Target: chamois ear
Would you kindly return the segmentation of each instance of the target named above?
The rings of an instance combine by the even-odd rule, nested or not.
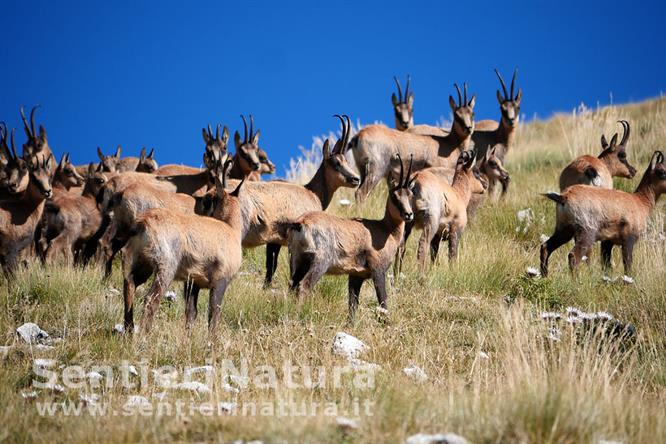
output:
[[[658,164],[660,164],[664,162],[664,156],[662,152],[658,150],[654,152],[649,164],[651,170],[654,170]]]
[[[39,138],[44,142],[48,141],[47,140],[47,136],[45,128],[41,125],[40,124],[39,131]]]
[[[329,159],[331,156],[330,150],[330,146],[329,139],[326,139],[324,142],[322,150],[324,159]]]
[[[501,94],[499,90],[496,91],[497,97],[497,99],[500,105],[503,104],[503,99]]]
[[[227,143],[229,139],[229,130],[227,126],[224,126],[221,138],[222,143],[226,146]]]
[[[97,149],[97,153],[100,160],[102,161],[106,158],[105,157],[100,147],[98,145]]]
[[[237,149],[242,145],[240,133],[237,131],[236,131],[234,136],[234,140],[235,148]]]
[[[394,107],[398,105],[399,102],[398,101],[397,97],[395,93],[392,93],[391,99]]]
[[[258,143],[260,135],[261,130],[259,128],[254,134],[251,141],[251,144],[255,146],[258,146]]]
[[[608,148],[609,145],[606,138],[605,139],[605,135],[602,134],[601,139],[601,145],[604,150]]]
[[[450,95],[449,98],[449,102],[451,109],[455,112],[457,108],[456,103],[452,95]]]
[[[210,142],[209,136],[207,132],[206,128],[202,128],[202,135],[204,142],[208,145]]]
[[[43,163],[43,165],[44,169],[51,170],[53,166],[54,161],[55,162],[53,154],[51,153],[45,160]]]
[[[469,101],[467,105],[468,106],[471,108],[474,108],[475,104],[476,96],[475,93]]]
[[[610,144],[608,148],[612,150],[614,150],[615,149],[617,144],[618,135],[616,132],[611,139]]]
[[[140,161],[144,161],[146,158],[146,148],[144,147],[143,146],[140,152]]]
[[[57,167],[58,169],[62,169],[64,166],[66,162],[66,152],[61,158],[61,159]]]
[[[97,172],[102,172],[103,169],[103,165],[101,161],[97,166],[96,171]]]
[[[514,100],[518,105],[521,103],[522,97],[522,90],[523,89],[519,88],[516,96]]]
[[[88,176],[92,176],[94,174],[95,170],[95,166],[93,162],[90,162],[88,166],[87,174]]]
[[[114,156],[115,158],[119,159],[121,155],[121,147],[122,146],[118,145]]]
[[[240,190],[244,183],[246,179],[246,177],[244,177],[240,182],[236,188],[230,195],[238,198]]]

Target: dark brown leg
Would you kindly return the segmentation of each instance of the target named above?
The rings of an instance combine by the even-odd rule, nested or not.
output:
[[[571,240],[574,235],[574,230],[568,227],[562,228],[558,227],[551,237],[541,245],[540,262],[541,260],[541,275],[545,278],[548,274],[548,261],[551,254],[557,249]]]
[[[357,306],[358,308],[360,292],[364,279],[362,278],[350,275],[348,283],[349,301],[349,315],[348,319],[349,323],[353,323]]]

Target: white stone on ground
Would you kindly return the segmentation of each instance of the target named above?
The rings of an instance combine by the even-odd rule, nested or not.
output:
[[[120,334],[124,334],[125,332],[125,330],[123,324],[122,324],[118,323],[120,324],[116,324],[113,329],[113,333]]]
[[[485,352],[481,350],[479,350],[477,354],[477,357],[484,360],[489,360],[490,358],[490,356]]]
[[[353,419],[345,417],[336,417],[336,424],[342,431],[347,432],[359,429],[359,424],[358,420]]]
[[[335,337],[333,345],[333,352],[337,355],[343,356],[349,358],[355,358],[363,352],[370,348],[362,341],[355,337],[343,332],[338,332]]]
[[[424,370],[414,364],[412,364],[407,367],[403,369],[403,373],[412,379],[418,382],[422,382],[428,379],[427,375]]]
[[[439,434],[430,434],[418,433],[420,434],[413,435],[407,438],[406,444],[467,444],[468,442],[466,439],[459,435],[453,433]]]
[[[24,342],[29,343],[40,342],[49,338],[49,334],[40,328],[37,324],[29,322],[30,323],[25,323],[16,329],[16,331],[19,336]]]

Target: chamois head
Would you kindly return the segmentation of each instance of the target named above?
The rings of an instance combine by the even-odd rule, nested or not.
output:
[[[497,89],[497,98],[500,105],[502,123],[507,127],[512,128],[518,125],[520,110],[520,105],[522,97],[522,91],[520,87],[514,97],[514,89],[517,72],[517,68],[516,67],[511,81],[510,94],[507,90],[505,83],[498,70],[495,68],[495,72],[501,84],[503,95]]]
[[[658,150],[654,152],[647,169],[642,178],[639,188],[648,186],[653,190],[655,197],[655,201],[659,198],[661,194],[666,193],[666,166],[664,162],[664,153]]]
[[[136,172],[153,173],[158,169],[158,165],[154,158],[154,148],[151,149],[150,153],[146,154],[146,148],[144,147],[141,149],[139,162],[136,168]]]
[[[455,175],[454,176],[454,182],[462,180],[466,181],[472,194],[482,194],[488,187],[488,183],[482,176],[478,168],[475,164],[476,152],[475,150],[467,150],[462,152],[457,162]]]
[[[85,179],[78,173],[75,167],[71,162],[69,153],[65,153],[62,157],[60,162],[57,167],[54,174],[54,181],[58,182],[68,189],[72,187],[81,186],[84,182]]]
[[[261,164],[260,173],[263,174],[274,174],[276,170],[275,166],[270,160],[266,152],[262,149],[258,147],[257,153],[259,160]]]
[[[503,168],[502,160],[495,154],[499,145],[496,145],[486,151],[484,158],[479,167],[480,172],[487,176],[490,181],[495,180],[504,181],[509,179],[509,174],[507,170]]]
[[[214,136],[210,124],[207,128],[202,128],[202,134],[205,145],[205,150],[203,158],[204,164],[208,170],[213,170],[218,160],[224,162],[228,156],[227,145],[229,137],[229,130],[225,125],[221,134],[220,132],[221,124],[218,124],[216,128],[215,134]]]
[[[622,138],[619,144],[617,143],[618,133],[614,133],[609,144],[603,134],[601,137],[601,143],[603,150],[598,157],[606,162],[612,175],[625,178],[633,178],[636,173],[636,169],[628,163],[626,152],[626,145],[628,141],[630,133],[630,127],[628,122],[620,119],[619,123],[622,124],[624,130]]]
[[[42,125],[39,126],[39,133],[36,132],[35,127],[35,112],[39,105],[37,105],[32,108],[30,115],[30,123],[29,125],[23,107],[20,108],[20,112],[27,138],[26,142],[23,146],[23,157],[28,161],[33,161],[37,163],[44,160],[43,158],[51,153],[48,143],[46,131]]]
[[[241,140],[239,131],[235,131],[235,138],[234,138],[236,153],[235,160],[243,173],[243,175],[246,175],[253,171],[257,171],[262,167],[258,155],[258,142],[260,135],[260,130],[254,131],[253,115],[250,115],[250,123],[249,138],[247,123],[244,115],[241,115],[244,126],[244,138]]]
[[[102,171],[107,172],[116,172],[120,161],[121,151],[121,147],[119,144],[114,155],[106,156],[103,153],[100,147],[97,147],[97,153],[101,163]]]
[[[97,196],[102,187],[108,182],[108,178],[102,170],[102,165],[101,163],[96,166],[92,162],[88,164],[88,169],[85,180],[84,192],[86,192],[90,195]]]
[[[17,155],[14,137],[15,132],[13,128],[11,132],[11,150],[7,145],[7,131],[5,127],[4,134],[4,140],[3,145],[6,149],[7,163],[4,170],[4,185],[11,194],[18,194],[24,192],[27,188],[29,184],[29,171],[27,162],[22,158]]]
[[[351,135],[351,125],[349,117],[346,115],[341,116],[337,114],[333,116],[340,120],[342,125],[342,131],[341,138],[336,141],[332,150],[329,149],[329,140],[327,139],[323,145],[323,158],[322,165],[327,183],[331,188],[335,189],[339,187],[357,187],[360,183],[360,178],[350,166],[345,155],[348,148]]]
[[[453,96],[449,95],[449,101],[453,115],[453,131],[462,137],[468,137],[473,133],[474,127],[474,119],[475,93],[468,102],[467,95],[467,84],[464,82],[464,95],[461,95],[461,91],[457,84],[454,85],[457,91],[458,99],[458,104],[454,101]]]
[[[403,131],[413,126],[413,108],[414,96],[413,92],[409,91],[410,81],[410,77],[408,74],[407,79],[406,88],[403,97],[403,94],[399,80],[394,75],[394,80],[397,86],[398,92],[398,97],[394,92],[391,98],[394,109],[396,125],[396,129]]]
[[[224,162],[218,161],[214,167],[213,172],[215,179],[215,184],[216,192],[214,202],[204,204],[204,213],[213,213],[214,217],[220,220],[227,220],[233,210],[237,210],[240,205],[238,201],[239,192],[246,179],[245,177],[240,181],[235,190],[230,193],[226,191],[228,173],[233,164],[234,160],[228,157]],[[207,205],[211,209],[206,209]]]
[[[398,183],[389,191],[389,195],[387,203],[387,211],[394,220],[412,221],[414,216],[411,203],[413,199],[413,189],[416,176],[411,177],[412,161],[413,159],[411,154],[406,176],[404,173],[403,161],[398,153],[398,160],[400,164],[400,173]]]
[[[46,158],[38,156],[36,161],[27,160],[30,178],[30,182],[34,184],[44,198],[48,199],[53,196],[52,185],[54,156],[50,154]]]

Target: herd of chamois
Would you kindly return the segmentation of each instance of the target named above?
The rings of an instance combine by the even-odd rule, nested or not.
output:
[[[405,92],[396,78],[397,94],[392,94],[396,128],[370,124],[353,135],[349,116],[337,115],[343,131],[333,146],[326,139],[320,164],[311,180],[304,185],[278,180],[261,181],[261,174],[274,174],[275,167],[259,144],[260,132],[251,116],[242,116],[244,131],[234,133],[235,155],[228,152],[229,130],[220,126],[203,128],[203,168],[157,164],[153,150],[142,149],[139,157],[121,157],[121,147],[108,156],[97,147],[99,162],[75,166],[66,152],[57,163],[43,125],[35,125],[36,106],[27,118],[22,107],[20,112],[26,137],[20,157],[17,151],[15,130],[0,122],[0,263],[8,280],[20,266],[35,257],[45,264],[59,259],[85,266],[92,260],[103,264],[107,275],[111,274],[114,257],[121,251],[124,282],[124,324],[127,332],[133,331],[133,307],[136,288],[155,276],[145,298],[141,329],[147,332],[163,295],[174,280],[183,281],[187,326],[195,322],[199,289],[210,289],[208,328],[217,327],[224,292],[242,265],[242,249],[266,245],[265,287],[271,286],[282,246],[289,248],[290,289],[305,298],[324,274],[348,274],[349,316],[353,319],[363,281],[372,280],[380,306],[387,309],[386,276],[391,263],[399,274],[406,241],[414,228],[422,230],[416,254],[422,268],[435,261],[441,241],[448,240],[448,257],[454,259],[465,227],[486,195],[499,184],[503,196],[511,179],[502,162],[512,149],[519,120],[522,89],[515,89],[516,71],[508,88],[496,69],[501,88],[496,91],[502,118],[474,122],[475,95],[456,85],[457,100],[448,96],[453,118],[450,129],[414,124],[414,96],[408,76]],[[656,150],[634,194],[613,190],[612,177],[632,178],[637,170],[626,159],[631,125],[622,119],[623,137],[601,138],[601,154],[577,157],[560,175],[560,193],[544,194],[557,203],[555,232],[541,247],[541,274],[547,276],[549,255],[573,238],[575,243],[568,257],[572,273],[597,240],[601,242],[602,266],[609,267],[613,245],[620,245],[626,274],[630,273],[634,247],[659,196],[666,190],[664,155]],[[343,218],[326,212],[338,187],[354,188],[356,201],[360,206],[381,180],[387,180],[389,191],[382,219]]]

